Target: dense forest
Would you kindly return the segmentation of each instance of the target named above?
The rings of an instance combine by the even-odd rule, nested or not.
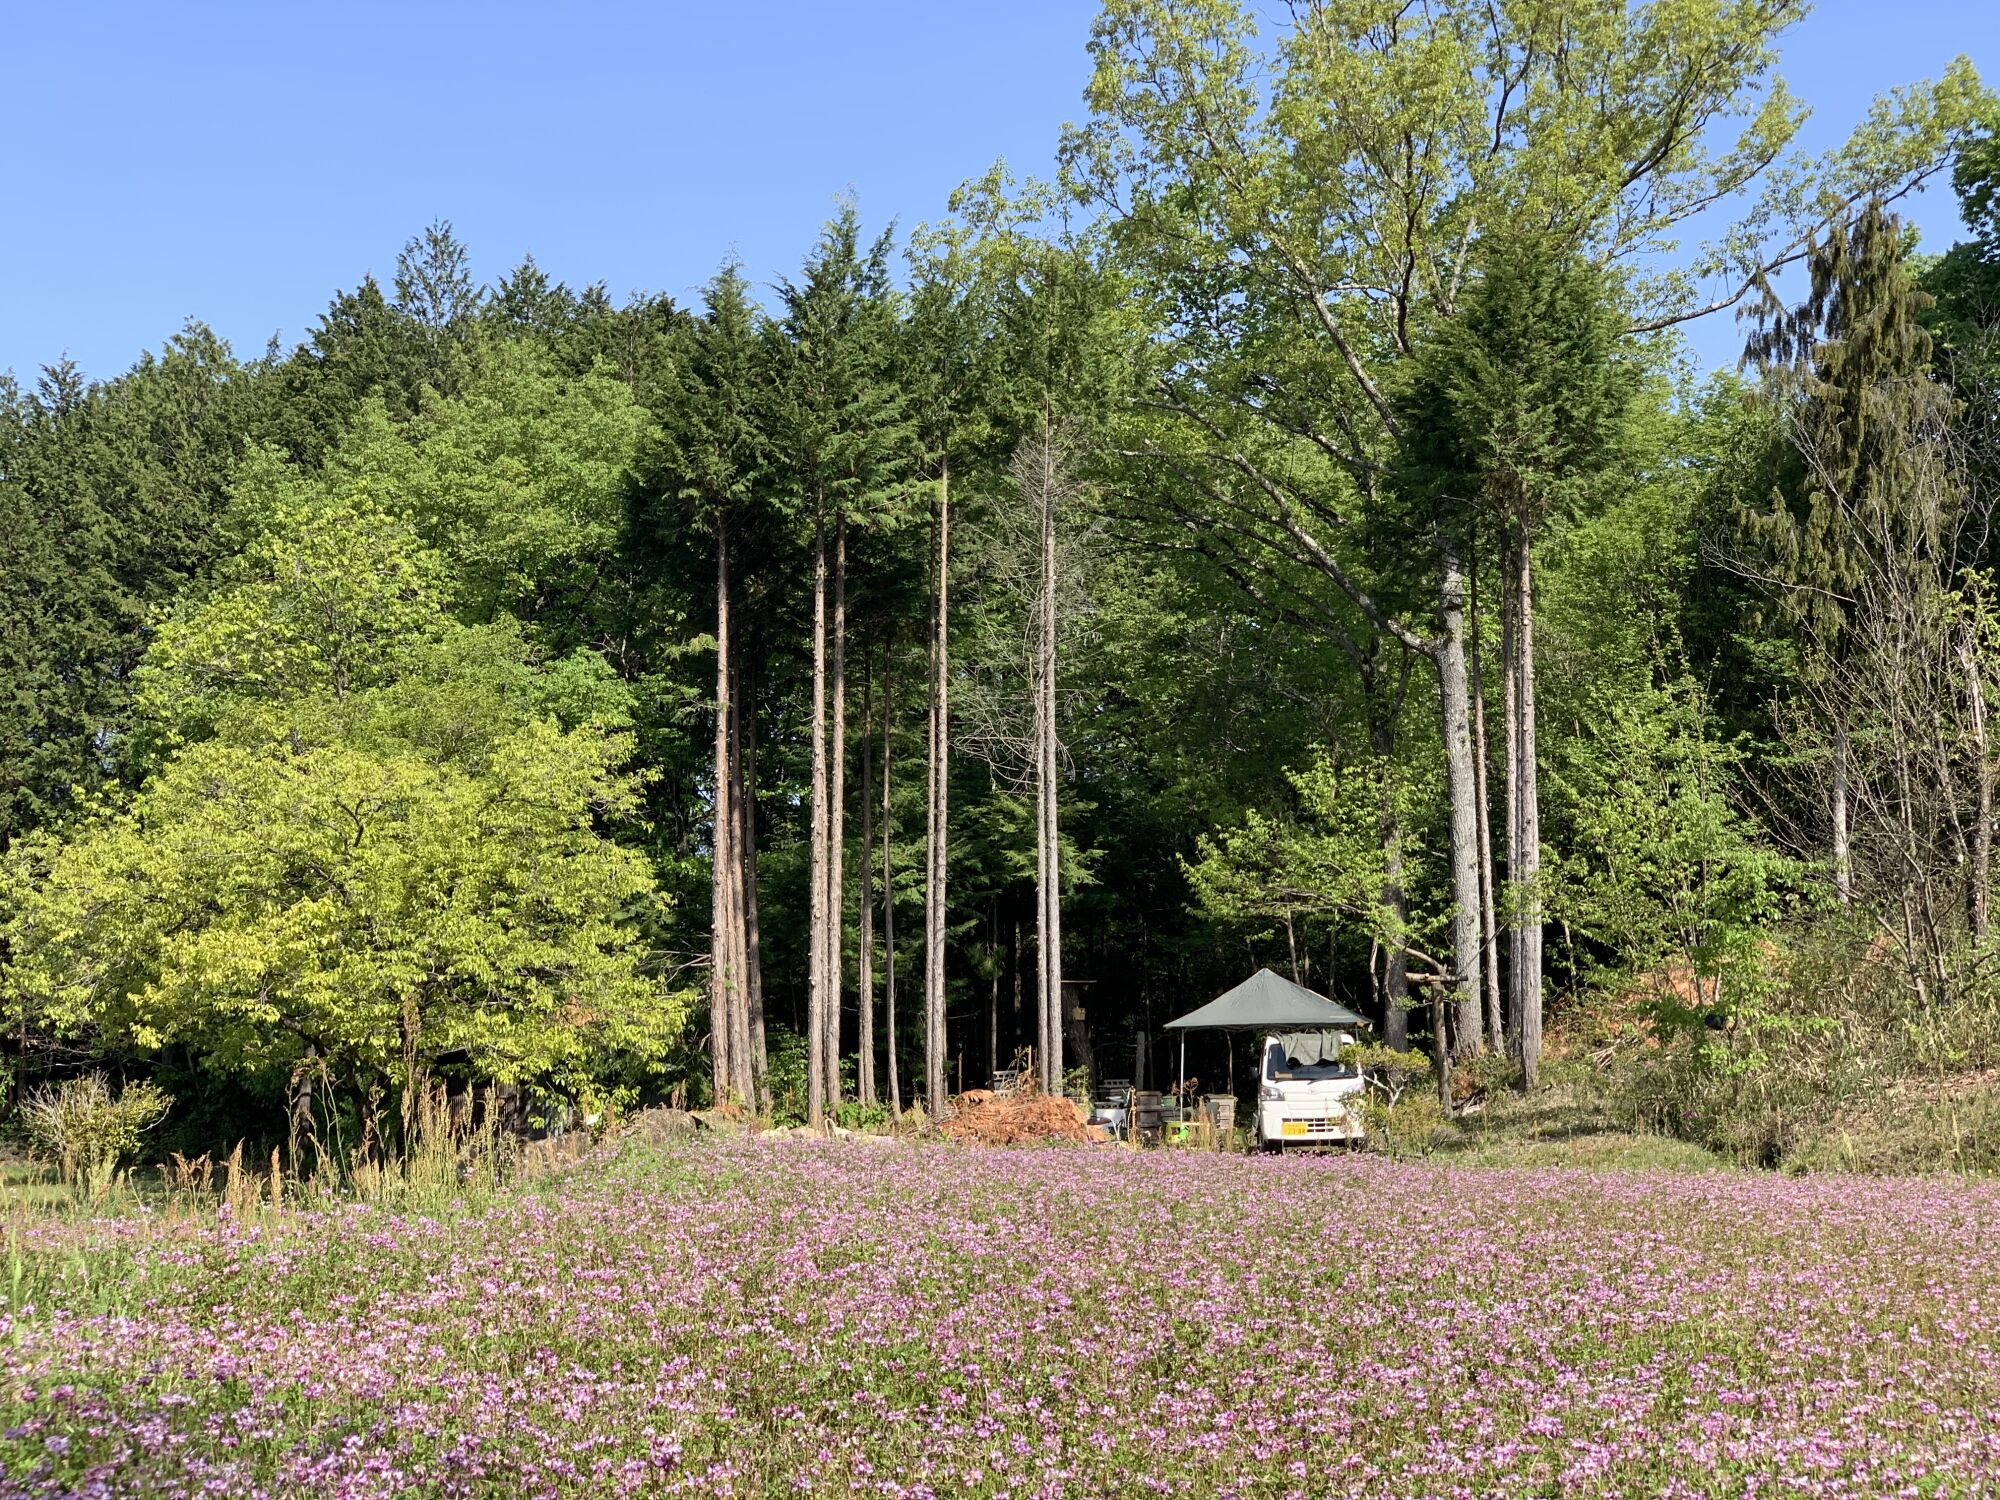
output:
[[[393,1134],[425,1086],[496,1091],[534,1123],[676,1097],[817,1123],[927,1108],[1019,1061],[1057,1091],[1077,1072],[1171,1083],[1161,1025],[1265,964],[1366,1013],[1385,1047],[1430,1055],[1442,1111],[1504,1088],[1603,1087],[1649,1123],[1758,1161],[1808,1161],[1861,1128],[1931,1140],[2000,1058],[2000,936],[1993,933],[2000,538],[2000,108],[1965,61],[1893,94],[1824,158],[1792,152],[1804,111],[1775,75],[1794,0],[1301,6],[1263,36],[1236,0],[1109,0],[1094,30],[1086,118],[1064,134],[1058,181],[975,178],[930,225],[886,231],[841,205],[793,275],[766,288],[726,263],[694,302],[555,283],[531,259],[487,285],[444,220],[403,247],[392,281],[338,292],[303,343],[245,359],[197,322],[105,381],[61,363],[0,387],[0,955],[10,1093],[91,1070],[155,1083],[176,1101],[163,1141],[277,1140],[306,1095]],[[1971,232],[1958,246],[1919,247],[1896,214],[1908,192],[1950,185]],[[1739,320],[1742,368],[1695,373],[1682,337],[1697,317]]]

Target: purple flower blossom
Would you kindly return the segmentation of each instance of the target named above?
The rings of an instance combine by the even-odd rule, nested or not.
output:
[[[2000,1491],[2000,1187],[1957,1183],[1458,1170],[1359,1161],[951,1148],[882,1149],[749,1140],[626,1157],[438,1220],[338,1204],[295,1217],[221,1225],[166,1218],[31,1229],[23,1250],[34,1293],[0,1341],[0,1497],[138,1493],[162,1495],[980,1495],[1231,1494],[1247,1500],[1328,1496],[1970,1494]]]

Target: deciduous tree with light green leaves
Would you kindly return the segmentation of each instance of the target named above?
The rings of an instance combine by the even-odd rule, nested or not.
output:
[[[462,618],[485,619],[503,611],[531,624],[543,638],[573,645],[587,630],[579,619],[617,549],[632,466],[649,423],[624,383],[602,368],[567,376],[530,342],[509,342],[483,347],[478,367],[451,400],[429,394],[414,420],[399,428],[379,402],[370,401],[325,464],[330,482],[375,494],[396,509],[450,564],[453,605]]]
[[[1307,0],[1268,43],[1238,0],[1109,0],[1093,32],[1092,119],[1067,140],[1070,180],[1114,218],[1113,238],[1161,333],[1153,392],[1136,417],[1131,451],[1175,479],[1156,488],[1166,524],[1199,534],[1227,571],[1367,659],[1354,619],[1435,669],[1450,818],[1458,1029],[1477,1045],[1481,963],[1479,814],[1466,653],[1466,535],[1447,512],[1416,547],[1376,526],[1408,427],[1395,397],[1424,328],[1457,317],[1488,233],[1527,230],[1628,282],[1627,332],[1656,331],[1742,300],[1760,276],[1802,257],[1814,231],[1869,196],[1902,193],[1946,166],[1954,149],[1993,117],[1993,99],[1962,58],[1938,82],[1887,95],[1845,144],[1816,163],[1785,155],[1804,113],[1774,74],[1777,38],[1807,10],[1802,0],[1599,0],[1554,6],[1538,0],[1450,0],[1417,8],[1387,0]],[[1721,203],[1739,211],[1736,227],[1692,257],[1676,258],[1676,237],[1695,216]]]
[[[141,694],[156,770],[134,795],[104,799],[66,829],[17,842],[6,865],[5,995],[16,1020],[121,1053],[175,1046],[224,1074],[281,1076],[315,1053],[351,1082],[386,1081],[406,1096],[428,1074],[584,1088],[611,1067],[660,1056],[688,1009],[650,964],[647,933],[663,913],[645,859],[604,836],[637,805],[629,742],[615,727],[620,697],[599,663],[540,660],[511,621],[465,626],[447,615],[439,560],[380,498],[362,488],[329,490],[268,468],[249,477],[257,513],[248,549],[223,581],[164,625],[142,671]]]
[[[1250,809],[1240,826],[1197,839],[1197,858],[1184,864],[1192,891],[1205,912],[1223,922],[1283,927],[1295,981],[1303,982],[1297,925],[1314,920],[1365,938],[1385,1036],[1403,1034],[1389,1025],[1392,1007],[1406,1006],[1406,981],[1412,960],[1436,1000],[1449,976],[1449,963],[1428,951],[1448,925],[1437,921],[1414,926],[1391,863],[1422,852],[1407,840],[1387,848],[1380,835],[1384,806],[1395,807],[1399,824],[1407,821],[1411,789],[1395,764],[1378,758],[1344,766],[1323,755],[1307,768],[1287,773],[1297,805],[1293,814],[1274,816]],[[1449,1033],[1435,1014],[1432,1028],[1441,1079],[1449,1077]]]
[[[1809,884],[1809,868],[1773,850],[1755,820],[1733,804],[1743,752],[1710,733],[1704,700],[1694,682],[1683,680],[1595,705],[1588,733],[1565,741],[1552,767],[1552,798],[1569,829],[1569,847],[1555,874],[1549,898],[1553,913],[1597,953],[1611,956],[1611,970],[1599,976],[1618,987],[1640,982],[1687,1020],[1725,1009],[1761,980],[1769,941],[1781,918],[1797,906]]]

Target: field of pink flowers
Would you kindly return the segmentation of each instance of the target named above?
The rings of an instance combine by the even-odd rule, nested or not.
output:
[[[2000,1188],[1949,1183],[1442,1169],[1374,1161],[743,1141],[626,1154],[445,1218],[402,1217],[358,1205],[235,1225],[159,1217],[25,1230],[9,1267],[14,1313],[0,1332],[0,1495],[772,1495],[989,1496],[1962,1495],[2000,1492]]]

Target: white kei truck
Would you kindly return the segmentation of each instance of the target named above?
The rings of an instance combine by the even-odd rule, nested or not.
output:
[[[1260,1150],[1280,1152],[1291,1147],[1360,1146],[1367,1139],[1358,1108],[1366,1085],[1357,1068],[1341,1060],[1341,1053],[1355,1044],[1351,1032],[1329,1030],[1282,1032],[1263,1037],[1259,1070],[1259,1099],[1256,1117],[1256,1141]]]

